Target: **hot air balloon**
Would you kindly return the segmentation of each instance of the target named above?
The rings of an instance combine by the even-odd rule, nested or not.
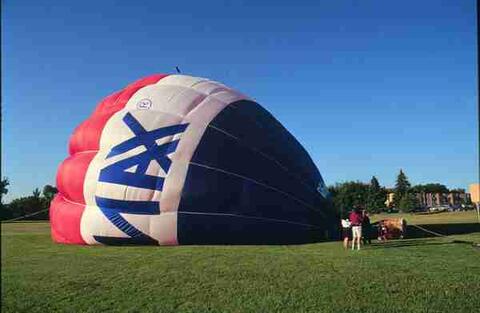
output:
[[[54,242],[72,244],[103,244],[110,245],[137,244],[168,245],[191,244],[284,244],[313,242],[331,237],[337,228],[338,220],[329,203],[328,192],[320,173],[308,154],[295,138],[267,111],[253,100],[226,86],[206,79],[182,75],[154,75],[142,79],[107,97],[98,105],[91,116],[76,128],[69,142],[69,157],[60,165],[57,175],[58,193],[50,207],[51,234]]]

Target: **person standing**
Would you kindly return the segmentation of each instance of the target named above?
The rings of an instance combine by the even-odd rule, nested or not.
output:
[[[348,218],[344,218],[346,219],[341,219],[342,232],[343,244],[344,248],[347,249],[348,249],[348,245],[349,239],[351,236],[351,224]]]
[[[388,230],[383,220],[379,222],[379,238],[378,236],[379,241],[386,242],[387,240],[387,236]]]
[[[362,215],[358,206],[356,206],[349,216],[349,219],[351,223],[352,235],[352,250],[356,249],[355,248],[355,243],[357,243],[357,250],[360,250],[360,242],[362,235]]]
[[[362,213],[362,226],[363,244],[366,245],[368,241],[368,244],[371,244],[371,223],[368,214],[369,213],[365,210],[363,210]]]

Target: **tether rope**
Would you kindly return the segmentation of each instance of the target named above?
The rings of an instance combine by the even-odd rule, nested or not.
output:
[[[43,212],[45,212],[49,210],[48,208],[46,209],[45,209],[32,213],[26,215],[11,219],[7,220],[0,221],[3,223],[16,221],[21,219],[29,217],[34,216]]]
[[[454,235],[446,235],[435,232],[427,229],[421,226],[414,224],[409,224],[407,225],[415,227],[418,229],[427,233],[428,233],[432,234],[438,237],[440,237],[448,239],[450,242],[455,243],[464,243],[471,244],[476,247],[480,247],[480,243],[473,241],[475,240],[468,241],[470,240],[459,240],[454,238]]]
[[[427,229],[418,225],[414,224],[407,224],[409,225],[417,228],[425,232],[430,233],[436,236],[443,237],[448,237],[448,235],[444,235]]]

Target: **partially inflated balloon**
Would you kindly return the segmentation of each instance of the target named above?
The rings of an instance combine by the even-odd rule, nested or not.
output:
[[[312,242],[331,236],[336,228],[336,218],[329,205],[327,192],[321,176],[308,154],[290,133],[269,113],[251,99],[221,84],[204,79],[181,75],[155,75],[140,80],[104,99],[89,118],[76,129],[70,140],[69,149],[70,155],[60,166],[57,177],[59,193],[51,204],[50,213],[52,236],[55,242],[78,244],[153,244],[166,245],[189,244],[275,244]]]

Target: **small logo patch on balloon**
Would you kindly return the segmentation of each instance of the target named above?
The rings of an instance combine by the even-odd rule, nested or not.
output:
[[[137,104],[137,108],[140,110],[149,110],[151,108],[152,104],[151,100],[149,99],[141,99]]]

